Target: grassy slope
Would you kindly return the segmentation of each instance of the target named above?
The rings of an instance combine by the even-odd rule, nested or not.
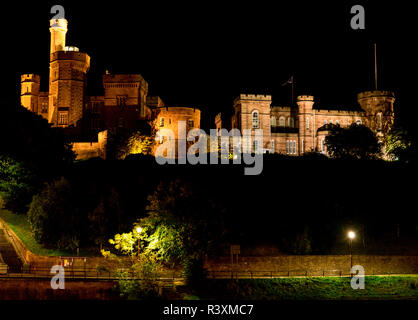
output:
[[[337,278],[333,277],[317,278],[291,278],[269,279],[223,280],[209,280],[209,287],[206,292],[199,295],[200,298],[207,299],[212,299],[211,293],[216,292],[225,295],[221,298],[230,299],[267,300],[326,300],[387,299],[411,299],[418,300],[418,275],[410,275],[406,276],[367,276],[365,279],[365,290],[352,290],[349,278]]]
[[[25,215],[14,214],[6,210],[0,209],[0,217],[7,222],[10,227],[22,241],[29,250],[33,253],[37,255],[52,256],[69,255],[69,253],[64,251],[44,248],[43,246],[37,243],[33,237],[30,227]]]

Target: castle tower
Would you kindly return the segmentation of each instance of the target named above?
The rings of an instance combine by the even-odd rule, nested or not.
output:
[[[303,153],[313,151],[315,148],[315,118],[313,114],[314,97],[307,95],[302,95],[297,97],[298,113],[299,135],[299,147],[298,149],[300,154]]]
[[[40,88],[40,79],[39,75],[33,74],[22,74],[21,77],[21,105],[27,109],[35,113],[38,113],[38,100]]]
[[[380,141],[383,141],[384,138],[391,129],[393,125],[394,121],[394,112],[393,108],[395,99],[394,93],[389,91],[369,91],[363,92],[358,94],[357,98],[360,105],[365,112],[365,125],[368,127],[376,134]]]
[[[50,22],[51,41],[50,52],[51,54],[57,51],[62,51],[65,49],[66,37],[68,23],[66,19],[51,19]]]
[[[82,117],[85,101],[86,74],[90,66],[90,57],[85,53],[79,52],[77,47],[65,47],[65,38],[67,30],[67,20],[63,19],[54,19],[50,21],[51,40],[49,86],[49,102],[48,121],[54,126],[64,127],[73,126],[77,126]]]
[[[270,95],[241,94],[240,96],[235,99],[234,104],[235,113],[233,121],[234,127],[238,129],[243,133],[243,130],[250,129],[252,133],[252,142],[254,139],[255,129],[261,129],[263,132],[263,145],[259,148],[266,149],[270,149],[271,136],[270,112],[272,99]],[[252,145],[250,150],[254,151],[254,145]]]

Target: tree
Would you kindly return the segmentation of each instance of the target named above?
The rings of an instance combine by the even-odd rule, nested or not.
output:
[[[68,164],[74,160],[75,156],[70,145],[61,131],[51,127],[46,120],[21,106],[17,107],[7,105],[0,108],[0,193],[6,204],[6,208],[18,213],[26,213],[27,208],[34,193],[41,188],[44,183],[56,177],[58,173]]]
[[[386,153],[391,161],[396,160],[407,162],[413,159],[415,154],[414,147],[412,140],[406,131],[399,127],[394,127],[389,133],[386,138]]]
[[[103,245],[110,234],[114,234],[114,232],[118,231],[121,224],[121,219],[122,211],[120,204],[119,194],[114,187],[110,187],[110,190],[106,190],[100,195],[97,206],[92,211],[88,212],[89,233],[89,240],[100,246],[101,250]]]
[[[30,203],[32,196],[36,192],[36,188],[39,184],[38,178],[33,167],[28,164],[25,164],[21,161],[17,161],[10,157],[6,156],[0,156],[0,195],[3,199],[5,207],[10,210],[17,213],[26,213],[27,209],[27,204]]]
[[[149,136],[143,135],[141,132],[137,131],[130,136],[127,142],[127,151],[125,156],[131,154],[141,154],[148,155],[151,153],[153,144],[154,144],[154,139]]]
[[[222,233],[222,220],[219,214],[221,210],[215,207],[208,194],[200,188],[194,188],[192,184],[182,182],[176,180],[167,183],[161,182],[155,191],[148,198],[148,204],[146,208],[146,215],[134,224],[131,232],[116,235],[114,239],[110,240],[117,250],[126,255],[135,255],[138,249],[136,240],[140,237],[141,243],[141,252],[151,261],[165,265],[172,266],[185,263],[186,259],[201,260],[210,248],[220,241]],[[135,231],[139,225],[142,229],[140,235]]]
[[[114,159],[121,160],[125,159],[128,155],[135,154],[140,154],[147,155],[151,154],[154,143],[154,139],[150,132],[149,124],[143,124],[139,130],[133,131],[123,129],[119,129],[117,132],[113,133],[109,136],[107,148],[107,152],[108,158]]]
[[[39,194],[34,196],[28,212],[28,219],[36,241],[48,247],[57,247],[61,249],[66,249],[75,250],[80,244],[81,233],[80,229],[81,225],[80,221],[79,210],[76,208],[71,185],[64,177],[59,180],[48,184]]]
[[[0,113],[0,154],[12,157],[18,161],[27,161],[36,165],[37,167],[51,170],[51,164],[56,167],[57,162],[71,162],[75,157],[71,145],[67,140],[62,131],[57,128],[51,128],[50,124],[45,119],[21,106],[17,107],[6,106],[2,106]]]
[[[347,128],[343,128],[339,126],[332,126],[328,135],[325,140],[328,152],[331,157],[342,159],[377,159],[381,154],[381,149],[377,138],[373,132],[366,126],[353,123]]]

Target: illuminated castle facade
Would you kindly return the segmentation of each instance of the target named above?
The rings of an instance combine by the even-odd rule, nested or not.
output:
[[[159,97],[148,96],[148,84],[140,74],[109,74],[107,70],[103,78],[104,96],[87,96],[86,91],[86,76],[90,66],[90,56],[82,52],[76,47],[66,45],[66,34],[68,30],[68,23],[66,19],[52,19],[50,23],[50,33],[51,37],[50,52],[49,91],[45,92],[40,91],[40,76],[35,74],[22,74],[21,79],[21,105],[46,119],[54,127],[61,127],[72,133],[77,142],[73,142],[73,147],[79,158],[87,158],[97,156],[105,157],[107,134],[121,128],[133,130],[145,122],[152,123],[156,130],[162,126],[174,127],[178,121],[186,121],[188,130],[200,127],[200,110],[195,108],[166,106]],[[81,136],[93,136],[97,139],[79,142]]]
[[[154,132],[161,128],[172,129],[178,141],[177,121],[184,121],[187,125],[186,131],[200,127],[200,110],[188,107],[168,107],[158,96],[148,96],[148,84],[140,74],[110,74],[106,71],[103,77],[104,96],[87,96],[86,91],[86,76],[90,66],[90,58],[88,54],[80,52],[77,47],[66,46],[66,35],[68,28],[67,19],[52,19],[50,23],[51,42],[50,49],[49,92],[40,92],[40,76],[35,74],[25,74],[21,76],[21,104],[29,110],[45,118],[51,125],[73,132],[73,148],[81,159],[99,156],[104,158],[108,133],[120,129],[134,130],[145,122],[151,123]],[[229,127],[241,130],[248,129],[254,133],[256,129],[263,129],[262,149],[266,152],[298,155],[313,151],[326,152],[325,140],[331,125],[348,126],[352,123],[362,123],[372,129],[381,141],[393,125],[394,119],[393,107],[395,99],[393,92],[383,91],[369,91],[358,94],[359,107],[347,109],[342,108],[324,109],[315,105],[314,96],[299,95],[295,106],[280,106],[272,105],[272,98],[268,95],[241,94],[234,102],[234,111],[228,125],[221,113],[215,117],[216,129]],[[87,140],[80,140],[79,136],[90,136]],[[160,137],[159,143],[163,143],[165,137]]]
[[[234,111],[229,123],[230,128],[236,128],[242,132],[246,129],[252,130],[253,142],[255,129],[263,129],[263,143],[262,148],[264,152],[294,155],[301,155],[307,152],[319,152],[326,153],[325,137],[327,136],[332,125],[339,125],[346,128],[353,123],[363,124],[370,128],[377,136],[381,142],[394,124],[394,114],[393,107],[395,99],[393,92],[385,91],[369,91],[358,94],[358,100],[359,106],[352,108],[334,108],[330,110],[315,106],[314,97],[305,95],[298,96],[296,106],[278,106],[272,105],[272,99],[270,95],[263,95],[241,94],[234,102]],[[218,130],[225,127],[225,119],[221,113],[215,117],[215,125]],[[253,152],[255,146],[251,146]]]

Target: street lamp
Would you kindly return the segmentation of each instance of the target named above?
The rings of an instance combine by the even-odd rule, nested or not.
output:
[[[351,270],[353,265],[352,256],[352,241],[355,237],[355,233],[353,231],[349,231],[348,234],[350,250],[350,273],[351,275]]]
[[[140,239],[139,234],[141,233],[142,229],[141,227],[137,227],[136,230],[136,231],[138,234],[138,257],[139,259],[140,249]]]

